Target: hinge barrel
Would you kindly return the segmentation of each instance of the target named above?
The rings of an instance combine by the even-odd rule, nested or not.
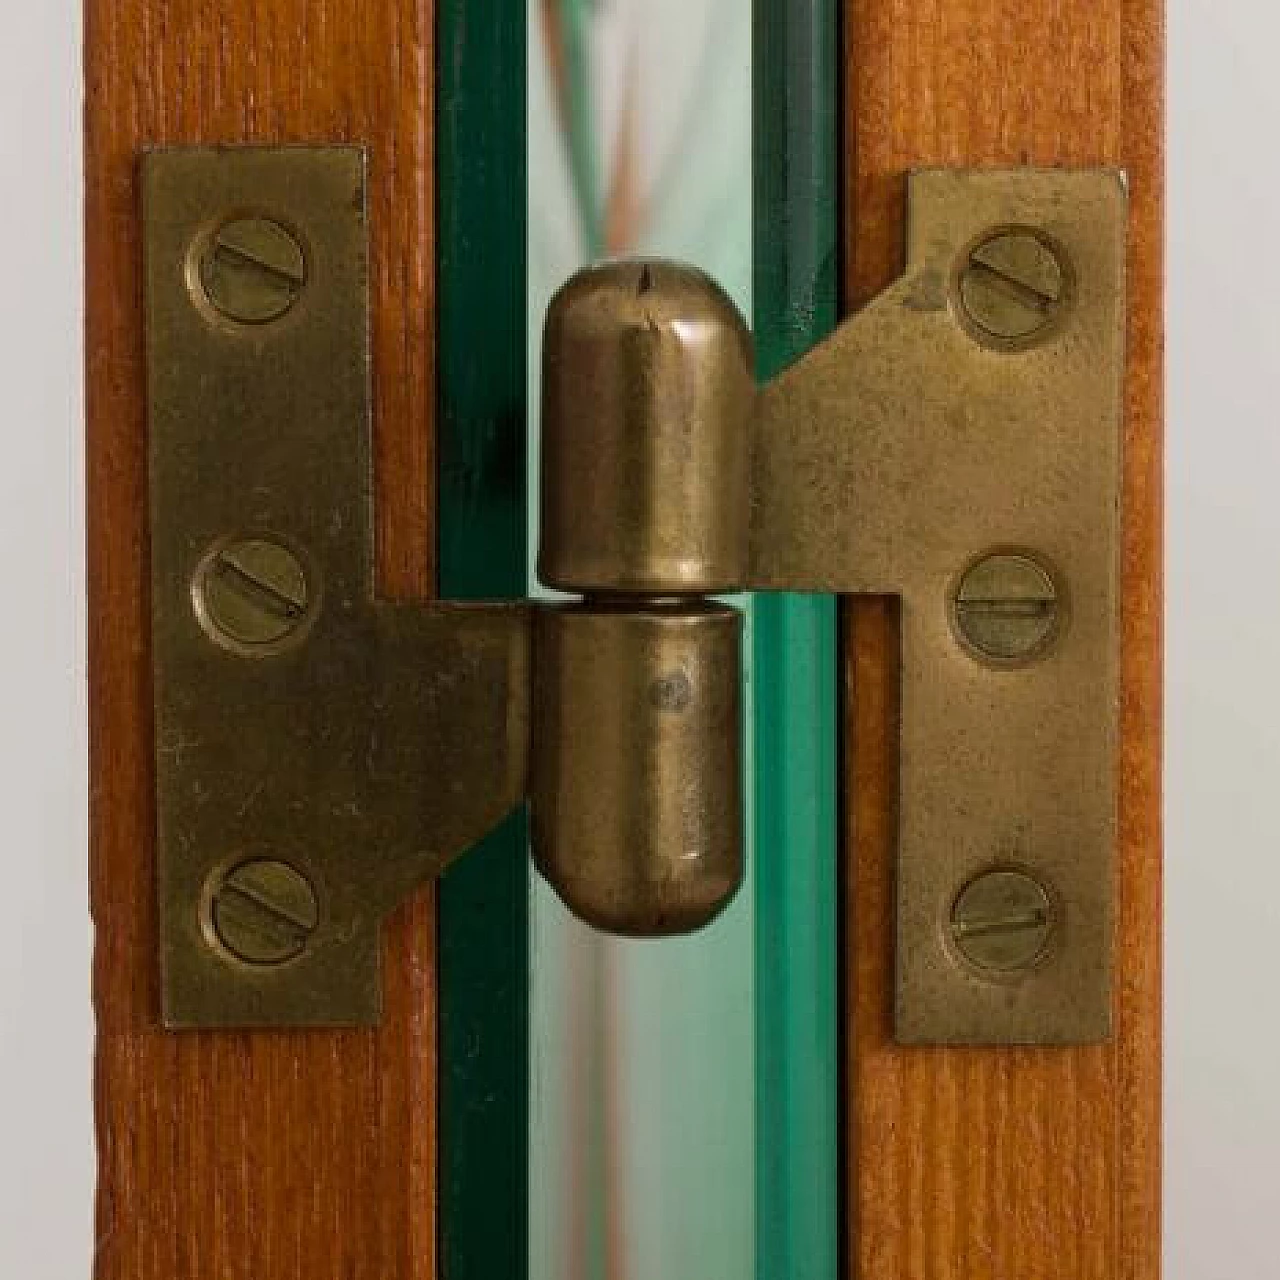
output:
[[[544,348],[541,576],[582,598],[570,604],[387,604],[374,598],[365,157],[356,147],[169,149],[144,161],[159,879],[165,1016],[172,1026],[346,1024],[377,1018],[379,927],[384,916],[527,797],[531,803],[534,860],[570,907],[600,928],[646,936],[695,929],[720,912],[742,880],[742,615],[711,596],[740,588],[890,594],[901,600],[897,1034],[906,1041],[1087,1042],[1109,1034],[1118,685],[1118,490],[1124,325],[1124,181],[1110,172],[922,172],[910,180],[909,255],[902,278],[758,394],[747,327],[722,290],[696,269],[658,261],[605,264],[574,277],[550,306]]]

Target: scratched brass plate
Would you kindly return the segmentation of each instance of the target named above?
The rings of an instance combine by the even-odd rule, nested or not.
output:
[[[499,820],[524,793],[528,726],[528,615],[522,606],[387,605],[374,600],[371,477],[369,305],[364,156],[358,148],[158,149],[143,159],[150,466],[158,881],[164,1018],[170,1027],[367,1024],[379,1016],[379,924],[386,912]],[[287,632],[283,638],[258,645],[254,627]]]
[[[920,171],[910,179],[908,259],[904,275],[828,340],[762,390],[755,448],[751,574],[753,587],[894,595],[901,599],[901,688],[896,1027],[906,1042],[1033,1043],[1100,1041],[1110,1034],[1113,857],[1116,830],[1119,492],[1122,399],[1126,192],[1117,172],[1020,171],[999,172]],[[1031,230],[1059,249],[1068,271],[1061,319],[1033,346],[981,342],[962,318],[957,275],[972,247],[998,228]],[[985,661],[957,637],[952,599],[969,566],[992,553],[1033,556],[1057,586],[1060,618],[1042,653],[1020,664]],[[979,954],[1002,955],[990,930],[1044,929],[1048,941],[1033,963],[1009,968],[974,964],[960,945],[952,915],[976,896],[960,897],[985,872],[1023,871],[1044,889],[1042,905],[995,900]]]
[[[363,155],[350,147],[155,151],[144,164],[151,466],[158,868],[165,1019],[174,1027],[367,1023],[378,1016],[378,928],[382,915],[496,822],[525,792],[529,728],[530,631],[528,606],[382,605],[373,596],[367,275]],[[908,267],[899,281],[761,393],[751,444],[750,586],[898,595],[902,613],[897,1028],[903,1041],[1039,1044],[1099,1040],[1109,1033],[1117,695],[1117,574],[1125,194],[1112,172],[922,172],[911,179]],[[1015,258],[1051,245],[1060,271],[1032,262],[1002,275],[990,235],[1012,237]],[[1054,315],[1029,342],[994,332],[1041,305],[1055,293]]]

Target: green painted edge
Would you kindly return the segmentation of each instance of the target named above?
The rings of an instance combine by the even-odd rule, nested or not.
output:
[[[437,15],[437,296],[438,318],[439,588],[447,598],[523,597],[527,571],[526,364],[526,6],[505,0],[439,0]],[[528,869],[526,819],[520,811],[451,868],[441,881],[439,913],[439,1223],[441,1280],[520,1280],[528,1270]]]
[[[839,1109],[837,918],[837,623],[834,597],[760,594],[754,598],[754,769],[756,885],[756,1200],[757,1276],[771,1280],[835,1280],[838,1265]],[[830,331],[837,320],[838,22],[835,0],[754,0],[754,320],[760,379],[772,377]]]

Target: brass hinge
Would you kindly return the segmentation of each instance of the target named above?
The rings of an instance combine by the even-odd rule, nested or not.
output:
[[[571,604],[385,604],[374,590],[365,157],[356,147],[162,149],[144,159],[159,869],[164,1013],[171,1026],[344,1025],[377,1018],[380,920],[527,797],[536,863],[572,908],[600,928],[651,935],[696,928],[717,914],[741,880],[740,613],[710,596],[745,589],[880,593],[901,599],[897,1035],[912,1042],[1035,1043],[1101,1040],[1109,1033],[1112,857],[1116,799],[1118,482],[1123,358],[1125,185],[1104,171],[923,171],[910,177],[907,266],[902,277],[811,353],[757,391],[748,329],[722,291],[695,269],[660,261],[601,264],[572,279],[551,304],[544,343],[541,579],[582,597]]]

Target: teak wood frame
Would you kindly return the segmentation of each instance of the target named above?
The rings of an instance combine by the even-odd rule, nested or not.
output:
[[[156,978],[148,609],[139,150],[147,145],[189,142],[350,141],[371,147],[372,276],[378,580],[387,598],[423,595],[434,581],[435,253],[434,6],[425,0],[378,0],[355,8],[327,0],[87,0],[85,26],[89,561],[90,592],[92,901],[96,926],[97,1108],[100,1171],[96,1280],[299,1280],[305,1276],[430,1280],[437,1275],[437,983],[434,890],[423,892],[391,921],[387,933],[384,1020],[378,1030],[263,1034],[172,1035],[160,1029]]]
[[[889,601],[858,602],[844,609],[844,999],[846,1097],[844,1209],[848,1274],[860,1280],[1155,1280],[1160,1267],[1160,1125],[1161,861],[1160,846],[1163,68],[1162,0],[850,0],[844,8],[843,279],[845,309],[859,306],[890,280],[901,258],[903,171],[919,165],[1114,165],[1127,170],[1130,188],[1128,356],[1122,499],[1122,646],[1116,966],[1113,1040],[1103,1047],[1023,1050],[907,1049],[893,1044],[891,1030],[896,619]]]
[[[169,142],[361,141],[373,147],[372,211],[379,585],[388,596],[423,594],[434,578],[433,12],[429,0],[379,0],[361,7],[358,21],[331,0],[230,0],[215,11],[195,0],[86,0],[86,197],[92,849],[100,1180],[96,1280],[298,1280],[301,1276],[425,1280],[437,1274],[435,921],[430,892],[397,917],[387,944],[386,1019],[378,1031],[171,1035],[160,1030],[154,971],[149,676],[146,636],[145,448],[136,155],[142,145]],[[1128,414],[1125,443],[1124,646],[1116,1039],[1102,1049],[902,1050],[890,1038],[896,619],[887,602],[862,603],[845,609],[845,1273],[860,1280],[997,1280],[1152,1280],[1159,1272],[1160,882],[1159,832],[1161,395],[1162,10],[1157,0],[848,0],[844,14],[844,288],[847,307],[869,298],[899,269],[903,174],[916,165],[1121,165],[1130,173],[1131,198]]]

